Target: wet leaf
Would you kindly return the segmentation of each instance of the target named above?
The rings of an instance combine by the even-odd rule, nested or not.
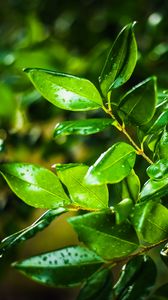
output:
[[[61,184],[57,176],[47,169],[44,168],[37,165],[26,163],[5,163],[0,165],[0,172],[3,176],[14,193],[21,199],[29,205],[40,208],[55,208],[68,205],[70,202],[70,200],[65,193]]]
[[[135,125],[142,125],[148,123],[154,115],[156,103],[157,96],[156,87],[156,78],[154,77],[150,77],[144,81],[134,87],[123,96],[120,103],[118,108],[119,110],[119,114],[123,121],[126,122],[130,121]]]
[[[97,213],[89,213],[81,216],[70,218],[69,221],[72,225],[77,233],[80,241],[84,242],[88,247],[102,257],[107,260],[112,260],[112,259],[125,256],[131,253],[137,249],[139,242],[135,232],[131,224],[127,221],[121,223],[116,225],[115,219],[115,215],[110,212],[101,212]]]
[[[21,272],[33,280],[46,285],[54,287],[64,287],[73,286],[82,282],[99,269],[103,262],[103,260],[93,252],[85,248],[78,246],[73,246],[58,250],[31,257],[25,260],[17,262],[12,265]]]
[[[110,270],[106,269],[101,269],[103,270],[98,271],[89,278],[84,285],[80,291],[79,296],[78,294],[77,300],[91,300],[95,299],[98,300],[102,300],[106,299],[107,300],[111,300],[113,299],[112,292],[112,274]]]
[[[90,167],[86,175],[85,180],[87,184],[94,184],[115,183],[119,182],[127,176],[128,176],[132,169],[134,165],[136,156],[135,150],[132,146],[128,144],[123,142],[120,142],[115,144],[111,147],[105,152],[101,154],[101,155],[94,164],[94,165]]]
[[[83,181],[87,171],[89,167],[85,165],[69,164],[57,164],[56,167],[57,172],[58,176],[65,186],[67,187],[72,203],[83,208],[89,209],[100,209],[107,208],[108,206],[108,190],[107,185],[95,186],[90,186],[86,185]]]
[[[19,243],[27,240],[33,237],[40,231],[41,231],[47,227],[54,219],[67,211],[65,208],[57,208],[59,209],[49,210],[46,212],[37,220],[31,225],[7,237],[3,240],[1,241],[0,246],[0,255],[2,255],[5,251]]]
[[[162,159],[158,161],[147,168],[147,173],[149,177],[155,180],[164,179],[162,178],[167,178],[168,176],[168,159]]]
[[[100,84],[102,91],[105,96],[111,89],[116,88],[120,86],[126,82],[131,76],[136,64],[137,58],[137,47],[133,29],[135,23],[131,23],[124,27],[116,39],[110,51],[103,69],[101,74],[99,78]]]
[[[161,197],[168,194],[168,188],[167,190],[168,184],[168,177],[165,177],[165,178],[158,180],[149,179],[145,184],[142,189],[140,195],[140,200],[142,201],[158,197]]]
[[[142,300],[146,299],[155,283],[157,272],[157,270],[155,264],[151,258],[147,256],[139,256],[132,259],[125,265],[123,267],[120,277],[118,281],[114,287],[114,292],[117,299],[122,300],[136,300],[134,299]]]
[[[77,77],[70,75],[42,69],[33,68],[29,68],[24,70],[25,71],[35,87],[41,94],[45,98],[50,102],[56,106],[63,109],[67,110],[76,111],[84,111],[96,109],[102,107],[102,100],[100,94],[96,88],[89,80]]]
[[[132,221],[137,232],[141,240],[150,243],[156,243],[167,238],[168,234],[168,210],[166,207],[159,203],[149,200],[150,201],[140,203],[136,205],[135,206],[134,212],[132,217]]]
[[[103,130],[111,125],[112,125],[112,120],[103,118],[98,118],[100,119],[89,119],[70,121],[64,121],[57,124],[54,130],[54,137],[61,136],[76,134],[83,135],[87,135],[94,134]]]

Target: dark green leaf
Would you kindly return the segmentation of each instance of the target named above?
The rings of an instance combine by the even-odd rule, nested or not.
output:
[[[86,282],[82,288],[77,298],[77,300],[94,300],[92,299],[101,300],[113,300],[112,289],[112,274],[110,270],[106,269],[102,269],[91,276]]]
[[[70,247],[32,257],[22,261],[14,263],[13,266],[30,278],[40,283],[55,287],[72,286],[80,283],[85,280],[96,271],[99,269],[103,262],[101,258],[91,251],[86,248],[83,248],[79,246],[73,246],[75,247]]]
[[[50,210],[46,212],[37,220],[31,225],[26,228],[22,229],[22,230],[11,235],[2,240],[0,244],[0,255],[1,255],[7,250],[13,246],[21,242],[29,239],[36,235],[39,231],[41,231],[49,225],[54,219],[67,211],[66,209],[62,208],[57,208],[59,209],[51,210]]]
[[[141,240],[142,240],[149,243],[156,243],[168,237],[168,209],[164,206],[151,200],[148,200],[150,201],[140,203],[135,206],[134,212],[132,217],[132,221],[137,232]]]
[[[76,217],[71,218],[69,221],[72,225],[79,236],[79,240],[83,242],[90,248],[105,259],[110,260],[116,258],[125,256],[136,250],[138,246],[138,240],[135,232],[133,228],[128,221],[126,221],[116,225],[115,219],[115,215],[110,212],[101,212],[99,213],[91,213]]]
[[[121,101],[118,108],[120,117],[124,120],[124,122],[130,121],[134,124],[138,125],[142,125],[148,123],[154,115],[156,103],[156,78],[152,77],[147,79],[131,89],[131,90],[126,93],[121,100]]]
[[[102,100],[100,94],[96,88],[89,80],[62,73],[57,73],[53,71],[46,70],[34,68],[36,69],[30,68],[24,70],[25,71],[35,87],[42,95],[45,98],[56,106],[63,109],[74,111],[84,111],[96,109],[102,107]]]
[[[107,58],[106,62],[99,79],[102,91],[105,96],[112,88],[116,88],[120,86],[126,82],[130,77],[131,76],[136,64],[137,58],[137,47],[133,29],[135,23],[134,23],[126,25],[116,39],[111,49]]]
[[[109,126],[112,125],[112,120],[103,118],[99,119],[88,119],[71,121],[67,121],[61,122],[57,124],[54,130],[54,137],[55,137],[62,135],[70,135],[75,134],[84,135],[88,135],[96,133],[102,131]]]
[[[162,250],[161,250],[160,254],[162,259],[167,266],[168,268],[168,242]]]
[[[85,165],[69,164],[57,164],[56,167],[58,176],[63,183],[67,188],[70,195],[71,200],[73,204],[78,205],[83,208],[98,209],[108,208],[108,190],[107,185],[95,186],[89,186],[84,183],[83,184],[84,177],[89,167]]]
[[[160,160],[148,167],[147,172],[148,176],[153,179],[156,180],[162,179],[168,177],[168,159],[162,159]]]
[[[114,288],[115,295],[116,295],[118,300],[144,300],[149,294],[152,287],[154,286],[156,278],[157,272],[155,264],[151,258],[146,256],[139,256],[132,259],[123,267],[121,275],[119,279]]]
[[[111,147],[98,158],[94,165],[90,167],[86,175],[85,179],[87,184],[94,184],[115,183],[119,182],[124,178],[129,175],[133,167],[135,162],[136,154],[135,150],[132,146],[128,144],[123,142],[120,142],[115,144]]]
[[[61,184],[57,176],[47,169],[44,168],[37,165],[25,163],[5,163],[0,165],[0,171],[3,176],[14,193],[25,202],[30,205],[34,207],[45,208],[55,208],[69,204],[70,200],[65,193]]]

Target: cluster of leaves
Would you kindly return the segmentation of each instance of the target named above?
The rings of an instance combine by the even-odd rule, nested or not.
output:
[[[167,92],[157,93],[156,77],[148,78],[134,87],[118,100],[113,101],[113,91],[125,83],[131,76],[137,62],[137,49],[133,23],[125,26],[116,39],[110,51],[99,79],[100,87],[99,91],[89,80],[70,75],[42,69],[32,68],[25,69],[26,73],[39,93],[54,105],[62,109],[73,111],[103,110],[107,116],[103,118],[96,118],[59,122],[54,129],[54,138],[71,134],[88,135],[102,131],[107,127],[116,127],[128,140],[129,144],[124,140],[114,144],[98,157],[95,163],[90,166],[75,163],[55,165],[56,174],[45,168],[34,164],[10,162],[0,164],[0,172],[14,193],[27,204],[39,208],[50,209],[30,226],[4,239],[0,245],[1,256],[10,248],[20,242],[30,238],[50,224],[54,219],[69,211],[77,211],[78,215],[68,219],[83,245],[67,247],[62,249],[28,258],[13,264],[15,268],[34,280],[50,286],[69,287],[83,283],[82,287],[77,299],[127,299],[145,299],[150,293],[156,279],[156,267],[154,261],[145,252],[168,240],[168,212],[166,200],[168,181],[168,158],[167,154],[168,134],[167,129],[168,119]],[[135,163],[137,156],[147,161],[150,165],[147,169],[148,180],[141,188],[138,173]],[[127,259],[128,263],[124,266],[117,282],[113,283],[111,268],[118,262]],[[167,284],[153,294],[151,299],[166,299]],[[110,187],[117,187],[118,195],[116,199],[108,194]],[[167,246],[160,252],[164,262],[168,264]],[[144,146],[153,153],[153,162],[144,151]],[[135,135],[135,141],[131,136]]]

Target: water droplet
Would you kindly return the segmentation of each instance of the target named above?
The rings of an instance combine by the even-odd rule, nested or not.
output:
[[[67,260],[66,258],[64,261],[65,264],[68,264],[69,262],[68,258]]]
[[[47,256],[44,256],[43,259],[43,261],[46,261],[47,260]]]

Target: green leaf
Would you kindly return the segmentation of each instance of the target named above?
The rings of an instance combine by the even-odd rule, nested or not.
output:
[[[101,269],[103,270],[98,271],[89,278],[84,285],[80,291],[79,296],[78,294],[77,300],[94,300],[92,299],[101,300],[111,300],[113,299],[112,290],[112,274],[110,270],[106,269]]]
[[[139,256],[132,259],[125,265],[123,267],[120,277],[118,281],[114,287],[114,293],[118,300],[136,300],[134,299],[142,300],[146,299],[146,298],[149,294],[151,289],[154,285],[156,280],[157,270],[155,264],[151,258],[146,256]]]
[[[136,154],[135,150],[132,146],[128,144],[123,142],[120,142],[115,144],[111,147],[105,152],[101,154],[101,155],[94,164],[94,165],[90,167],[86,175],[85,180],[87,184],[94,184],[115,183],[119,182],[124,178],[129,175],[133,167],[135,162]]]
[[[160,254],[162,259],[168,268],[168,242],[161,251]]]
[[[135,202],[137,202],[139,196],[140,188],[140,182],[139,178],[136,174],[134,170],[132,170],[128,176],[122,181],[122,198],[129,198],[133,200]]]
[[[119,114],[122,119],[125,122],[131,121],[133,124],[138,125],[142,125],[147,123],[150,121],[154,114],[155,110],[157,96],[156,87],[156,78],[154,77],[150,77],[144,81],[134,87],[123,96],[120,103],[118,108],[119,110]]]
[[[14,193],[25,202],[29,205],[40,208],[55,208],[68,205],[70,202],[70,200],[65,193],[61,184],[57,176],[47,169],[44,168],[37,165],[25,163],[5,163],[0,165],[0,172],[3,176]]]
[[[35,87],[41,94],[45,98],[50,102],[56,106],[63,109],[67,110],[76,111],[84,111],[96,109],[102,107],[102,100],[100,94],[96,88],[89,80],[77,77],[70,75],[42,69],[33,68],[29,68],[24,70],[25,71]]]
[[[149,202],[143,202],[136,205],[134,211],[132,218],[132,221],[137,232],[141,240],[142,240],[149,243],[156,243],[168,237],[168,209],[164,206],[151,200],[147,201]]]
[[[69,247],[55,251],[42,254],[37,256],[31,257],[25,260],[17,262],[12,265],[27,276],[36,281],[43,284],[54,287],[67,287],[73,286],[80,283],[85,280],[96,271],[99,269],[103,262],[101,258],[91,251],[85,248],[78,246],[72,246],[74,247]]]
[[[158,131],[168,124],[168,110],[164,111],[163,111],[155,121],[153,125],[150,128],[147,133],[149,134],[154,133]]]
[[[165,130],[164,130],[159,142],[158,143],[157,153],[159,157],[159,158],[163,158],[168,159],[168,150],[167,152],[168,146],[168,132]]]
[[[110,212],[100,212],[98,213],[89,213],[81,216],[70,218],[69,221],[72,225],[77,233],[80,241],[84,242],[89,248],[105,259],[110,260],[128,255],[137,249],[139,243],[135,232],[133,228],[128,221],[126,221],[116,225],[115,220],[115,215]]]
[[[106,61],[105,65],[99,78],[101,88],[104,95],[106,96],[111,89],[116,88],[120,86],[126,82],[131,76],[136,64],[137,58],[137,47],[133,29],[135,23],[131,23],[124,27],[116,39],[110,51]]]
[[[157,151],[157,146],[161,136],[160,132],[157,132],[157,133],[150,135],[146,136],[145,139],[146,143],[148,147],[153,153],[154,154],[155,154],[159,151]]]
[[[87,135],[94,134],[103,130],[111,125],[113,121],[109,119],[105,118],[97,119],[87,119],[71,121],[64,121],[57,124],[54,130],[54,137],[61,136],[76,134],[83,135]]]
[[[87,172],[89,167],[85,165],[69,164],[57,164],[56,167],[57,172],[58,176],[63,183],[67,188],[70,195],[71,200],[73,204],[78,205],[83,208],[89,209],[100,209],[107,208],[108,206],[108,190],[107,185],[95,186],[89,186],[84,183],[83,182],[84,176],[85,176]]]
[[[3,240],[1,241],[0,246],[0,255],[2,255],[5,251],[19,243],[29,239],[33,237],[40,231],[41,231],[49,225],[54,219],[67,211],[65,208],[60,208],[53,210],[49,210],[46,212],[37,220],[31,225],[7,237]]]
[[[158,180],[168,177],[168,159],[162,159],[158,161],[147,168],[147,173],[149,177],[155,180]]]
[[[122,200],[122,201],[115,205],[116,221],[117,224],[119,224],[127,219],[127,218],[131,212],[133,207],[133,203],[131,199],[127,198],[125,199]]]
[[[142,189],[140,195],[140,200],[142,201],[158,197],[161,197],[168,194],[168,188],[167,190],[168,184],[168,177],[158,180],[149,179],[145,184]]]

